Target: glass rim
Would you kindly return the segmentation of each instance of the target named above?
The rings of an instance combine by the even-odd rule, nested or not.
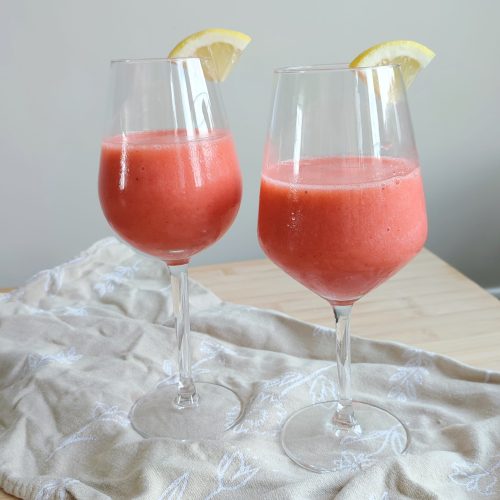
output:
[[[274,74],[297,74],[317,72],[356,72],[360,71],[365,72],[370,70],[387,69],[393,69],[400,68],[400,63],[393,63],[374,66],[350,67],[348,63],[338,63],[336,64],[323,64],[309,65],[289,66],[279,67],[274,69]]]
[[[189,56],[185,57],[167,57],[159,58],[161,57],[151,58],[137,58],[129,59],[131,58],[113,59],[109,61],[111,65],[119,63],[124,64],[152,63],[158,63],[162,62],[165,63],[182,62],[184,61],[197,60],[201,61],[209,59],[206,57],[202,57]]]

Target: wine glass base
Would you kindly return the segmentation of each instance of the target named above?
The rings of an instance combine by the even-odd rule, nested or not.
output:
[[[303,408],[293,413],[284,424],[281,435],[281,444],[286,454],[297,464],[311,471],[320,473],[340,471],[349,471],[354,472],[387,457],[400,455],[406,451],[409,443],[409,434],[403,423],[388,411],[373,405],[353,400],[353,407],[358,425],[348,430],[335,425],[332,418],[339,401],[328,401]]]
[[[162,437],[183,440],[215,439],[237,423],[242,413],[242,403],[238,396],[229,388],[214,383],[202,382],[196,382],[196,388],[199,399],[197,406],[181,408],[175,404],[177,393],[177,385],[164,385],[147,394],[135,402],[129,415],[132,426],[140,434],[145,437]]]

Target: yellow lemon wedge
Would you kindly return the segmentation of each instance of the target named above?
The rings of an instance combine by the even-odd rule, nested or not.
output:
[[[414,41],[406,40],[395,40],[378,44],[366,50],[359,55],[350,63],[350,67],[354,68],[359,67],[370,67],[391,64],[399,64],[401,69],[404,82],[407,88],[409,87],[421,69],[425,68],[435,56],[434,52],[424,45]]]
[[[207,79],[220,82],[225,80],[232,68],[239,58],[242,52],[251,40],[251,37],[243,33],[232,30],[217,28],[211,28],[195,33],[189,36],[176,45],[169,55],[168,58],[185,57],[197,57],[201,59],[205,75]]]

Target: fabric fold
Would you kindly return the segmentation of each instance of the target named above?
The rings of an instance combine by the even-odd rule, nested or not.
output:
[[[181,443],[170,439],[144,439],[130,426],[129,410],[136,399],[159,385],[176,383],[176,343],[168,272],[162,263],[138,254],[112,237],[98,242],[71,261],[37,274],[25,285],[9,294],[0,295],[0,488],[27,499],[78,498],[202,499],[297,498],[379,499],[406,498],[500,498],[500,373],[472,368],[445,357],[396,343],[353,338],[353,386],[355,399],[376,403],[397,414],[409,428],[412,442],[406,455],[378,462],[377,457],[343,456],[336,472],[319,475],[299,468],[285,456],[279,443],[279,432],[288,415],[303,406],[336,398],[337,392],[333,329],[305,323],[278,312],[224,302],[204,286],[190,281],[192,328],[193,372],[195,379],[221,382],[236,391],[245,403],[244,418],[220,440]]]

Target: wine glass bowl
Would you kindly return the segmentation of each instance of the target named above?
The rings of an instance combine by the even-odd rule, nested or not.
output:
[[[262,178],[260,209],[262,215],[259,221],[259,240],[264,251],[274,262],[294,278],[332,304],[351,304],[387,279],[412,259],[421,248],[427,234],[425,206],[419,169],[414,161],[388,157],[332,157],[302,159],[298,164],[284,162],[268,167]],[[301,171],[296,178],[292,172],[295,166]]]
[[[338,400],[333,404],[317,404],[298,411],[287,420],[282,432],[282,443],[286,453],[303,467],[320,472],[335,470],[347,454],[369,456],[404,452],[408,440],[405,426],[389,412],[375,405],[352,401],[351,392],[349,321],[352,305],[372,289],[388,279],[420,251],[427,237],[427,223],[423,187],[403,81],[398,66],[353,69],[346,66],[310,66],[276,70],[273,108],[265,151],[261,182],[258,231],[260,244],[267,256],[292,277],[332,304],[336,323],[336,345],[338,380]],[[384,436],[389,431],[397,433],[399,446],[380,454],[373,436]]]
[[[184,59],[134,60],[116,61],[112,63],[112,110],[102,146],[99,180],[99,195],[104,215],[117,234],[134,247],[169,263],[188,262],[190,257],[215,242],[227,231],[237,214],[241,198],[241,176],[231,134],[228,129],[217,84],[205,80],[200,60],[195,58]]]
[[[185,132],[174,134],[170,131],[153,131],[127,134],[127,142],[123,142],[122,136],[114,136],[103,143],[101,162],[106,167],[101,169],[99,187],[103,212],[115,231],[132,246],[145,253],[160,258],[169,264],[189,262],[190,257],[217,241],[228,229],[237,214],[241,198],[241,182],[236,155],[231,136],[223,132],[213,132],[209,138],[189,140]],[[177,165],[166,170],[165,165]]]
[[[206,80],[200,59],[195,58],[126,60],[112,62],[111,67],[111,93],[109,118],[102,144],[99,177],[99,197],[104,215],[117,234],[135,249],[165,261],[170,273],[178,351],[179,383],[154,389],[135,403],[130,414],[133,427],[143,435],[183,439],[214,438],[235,423],[242,406],[238,397],[229,388],[210,382],[195,383],[191,374],[191,352],[189,342],[189,304],[187,266],[192,256],[215,242],[227,231],[237,214],[241,199],[242,188],[241,175],[231,134],[227,125],[217,84]]]

